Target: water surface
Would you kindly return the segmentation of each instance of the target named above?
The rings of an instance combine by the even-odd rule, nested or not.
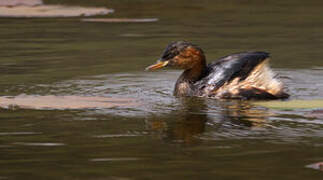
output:
[[[140,102],[140,106],[90,109],[64,110],[0,109],[0,179],[167,179],[322,179],[322,172],[307,168],[306,165],[323,161],[323,120],[322,116],[312,116],[314,109],[298,110],[273,110],[255,106],[249,101],[219,101],[211,99],[191,98],[176,98],[172,96],[173,86],[180,72],[176,70],[153,72],[143,72],[145,67],[155,61],[169,42],[176,40],[188,40],[200,45],[204,50],[209,61],[230,53],[249,50],[262,50],[271,52],[272,58],[271,63],[283,82],[288,86],[292,99],[323,99],[323,73],[322,67],[323,27],[322,3],[318,1],[206,1],[146,1],[142,0],[128,1],[101,1],[51,0],[44,3],[91,6],[104,6],[115,9],[115,13],[106,17],[121,18],[158,18],[159,22],[143,23],[108,23],[82,22],[81,18],[59,19],[0,19],[0,96],[34,95],[85,96],[124,98],[133,98]]]

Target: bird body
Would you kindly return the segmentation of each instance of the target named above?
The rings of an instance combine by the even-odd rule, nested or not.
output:
[[[153,70],[168,66],[176,67],[185,70],[178,79],[175,85],[174,94],[176,96],[195,96],[216,98],[223,99],[278,99],[289,98],[288,94],[284,92],[284,84],[278,80],[269,66],[269,53],[263,52],[247,52],[232,54],[221,58],[216,61],[206,64],[206,59],[203,51],[197,46],[185,41],[178,41],[169,44],[162,55],[161,59],[154,65],[147,67],[148,70]]]

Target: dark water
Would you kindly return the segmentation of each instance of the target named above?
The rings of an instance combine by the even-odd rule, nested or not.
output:
[[[233,101],[218,101],[210,99],[188,98],[173,98],[172,93],[173,85],[180,71],[143,72],[143,69],[157,59],[166,44],[172,41],[185,39],[200,45],[206,53],[209,60],[231,53],[249,50],[263,50],[271,52],[272,56],[271,64],[288,87],[293,99],[323,99],[323,62],[321,58],[323,54],[323,2],[314,1],[195,1],[191,0],[181,1],[140,0],[126,1],[115,0],[103,1],[50,0],[45,2],[78,5],[106,6],[114,8],[116,12],[108,17],[159,18],[157,23],[94,23],[80,22],[79,18],[63,19],[0,19],[0,96],[31,95],[65,95],[98,96],[135,98],[140,105],[135,107],[87,110],[54,110],[0,109],[0,179],[262,179],[322,179],[322,172],[304,167],[309,164],[323,161],[323,116],[309,116],[313,110],[280,111],[254,106],[249,102]]]

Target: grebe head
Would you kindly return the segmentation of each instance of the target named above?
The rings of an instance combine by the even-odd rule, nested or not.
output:
[[[197,46],[191,43],[184,41],[177,41],[169,44],[164,51],[161,57],[157,62],[157,63],[150,66],[145,69],[148,70],[154,70],[162,68],[168,66],[186,70],[194,68],[196,66],[202,66],[206,65],[205,58],[203,51]]]

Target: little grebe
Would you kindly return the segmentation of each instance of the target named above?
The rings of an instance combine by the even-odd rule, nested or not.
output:
[[[153,70],[168,66],[184,69],[184,71],[178,79],[175,86],[174,95],[177,96],[196,96],[229,99],[278,99],[289,98],[288,94],[284,92],[284,85],[277,79],[276,79],[268,64],[269,58],[269,53],[263,52],[248,52],[238,53],[223,57],[207,65],[205,56],[201,48],[195,45],[185,41],[178,41],[172,43],[167,46],[157,63],[146,68],[146,70]]]

